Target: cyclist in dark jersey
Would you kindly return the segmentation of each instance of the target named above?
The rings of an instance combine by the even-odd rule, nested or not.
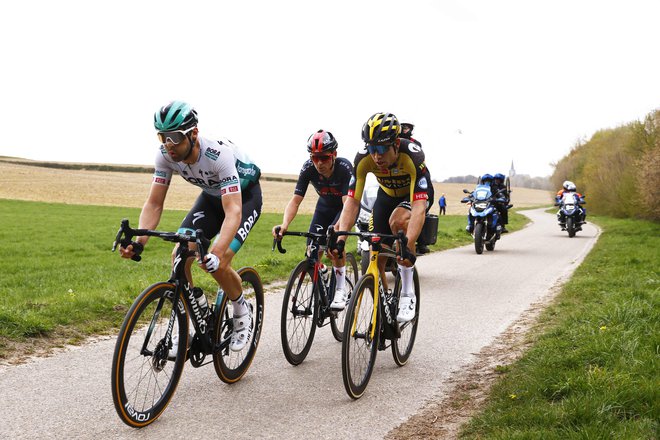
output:
[[[181,224],[179,233],[193,233],[197,229],[202,229],[206,238],[217,237],[204,257],[200,267],[211,275],[232,300],[234,325],[229,348],[233,351],[240,351],[246,346],[252,333],[252,312],[242,293],[240,276],[231,266],[231,262],[261,214],[262,195],[259,183],[260,169],[228,139],[210,140],[199,136],[197,112],[188,104],[180,101],[173,101],[155,112],[154,123],[161,146],[156,156],[155,169],[149,194],[140,214],[139,228],[154,229],[158,226],[173,173],[177,173],[187,181],[203,189],[193,207]],[[149,238],[143,235],[125,249],[120,247],[120,255],[125,258],[141,253]],[[193,261],[192,257],[186,263],[187,278],[192,280],[190,271]],[[177,351],[178,336],[173,339],[172,353]]]
[[[363,125],[362,138],[366,147],[357,153],[354,162],[355,177],[349,188],[348,198],[341,213],[338,230],[346,230],[351,228],[359,211],[360,201],[364,187],[367,173],[371,172],[375,175],[380,186],[373,210],[373,226],[369,231],[390,234],[403,230],[408,238],[408,248],[405,258],[398,257],[398,264],[402,279],[402,289],[397,318],[398,322],[408,322],[414,318],[416,301],[413,282],[413,267],[415,259],[415,243],[421,232],[425,219],[425,215],[433,201],[433,187],[423,151],[418,145],[409,140],[400,138],[401,125],[395,115],[388,113],[376,113]],[[343,250],[345,238],[338,238],[338,252]],[[379,263],[379,268],[383,271],[385,263],[383,258]],[[392,240],[383,240],[384,244],[391,244]]]
[[[343,204],[346,199],[353,169],[349,160],[337,156],[338,143],[331,133],[323,130],[319,130],[308,138],[307,147],[310,158],[303,165],[292,197],[285,209],[282,224],[274,226],[272,232],[274,238],[281,238],[281,234],[285,232],[295,217],[304,198],[310,182],[319,196],[312,221],[309,228],[309,232],[324,233],[330,225],[334,225],[337,221],[342,210]],[[339,263],[339,259],[330,254],[336,277],[336,289],[331,308],[337,310],[342,310],[345,306],[347,293],[345,289],[345,265]],[[277,232],[279,227],[279,237]]]

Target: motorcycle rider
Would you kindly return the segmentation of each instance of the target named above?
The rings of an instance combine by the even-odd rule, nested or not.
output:
[[[494,203],[495,208],[498,210],[499,218],[499,223],[502,228],[501,232],[506,233],[510,232],[506,228],[506,224],[508,224],[508,213],[510,197],[509,192],[505,184],[504,185],[505,176],[500,173],[496,173],[493,177],[491,185],[491,190],[497,199]]]
[[[491,192],[493,192],[492,187],[493,180],[493,176],[487,173],[480,177],[478,184],[491,187]],[[474,229],[474,220],[472,216],[468,210],[468,224],[466,227],[466,231],[471,234],[473,233]]]
[[[586,223],[586,209],[582,205],[584,202],[584,196],[580,193],[577,192],[576,185],[571,181],[563,181],[562,189],[558,191],[555,197],[555,201],[557,205],[560,205],[563,197],[566,192],[574,192],[577,198],[577,203],[579,207],[581,216],[580,223],[577,228],[578,231],[581,230],[581,225]],[[561,209],[557,213],[558,222],[562,229],[562,231],[565,230],[566,224],[566,220],[564,215]]]
[[[285,208],[282,224],[273,227],[272,234],[274,238],[280,239],[295,217],[304,198],[310,182],[319,196],[312,221],[309,227],[309,232],[324,233],[330,225],[336,224],[347,196],[349,184],[353,174],[353,168],[351,162],[347,159],[337,156],[338,143],[330,131],[319,130],[310,136],[307,142],[307,151],[310,157],[303,165],[292,197]],[[330,307],[334,310],[342,310],[345,306],[347,292],[345,292],[345,265],[340,265],[339,260],[344,258],[345,254],[340,255],[338,260],[329,252],[336,278],[336,288],[333,302]]]

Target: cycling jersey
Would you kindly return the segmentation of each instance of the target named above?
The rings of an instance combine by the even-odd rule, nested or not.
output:
[[[307,160],[303,165],[294,191],[294,194],[304,197],[306,193],[309,183],[314,187],[318,195],[330,205],[341,208],[342,204],[342,197],[348,194],[348,186],[352,176],[353,168],[349,160],[339,157],[335,161],[332,175],[328,179],[320,174],[311,160]]]
[[[201,188],[205,193],[218,198],[227,193],[241,192],[251,184],[258,182],[260,175],[260,169],[254,165],[247,155],[241,151],[230,141],[226,139],[214,141],[199,137],[200,153],[197,161],[192,164],[172,161],[168,156],[166,149],[162,145],[156,158],[153,179],[154,184],[169,185],[174,171],[189,182]]]
[[[428,200],[429,196],[429,188],[432,184],[429,173],[424,161],[425,157],[421,147],[406,139],[400,139],[399,155],[397,161],[390,167],[386,169],[379,169],[365,147],[356,154],[354,162],[355,177],[350,182],[348,196],[360,200],[364,187],[367,173],[371,172],[375,175],[380,186],[385,193],[392,197],[407,197],[409,201]]]

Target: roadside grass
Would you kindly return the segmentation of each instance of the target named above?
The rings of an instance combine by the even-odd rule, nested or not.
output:
[[[486,408],[463,427],[460,438],[469,439],[505,439],[528,438],[551,439],[649,439],[658,438],[660,427],[660,242],[660,224],[637,220],[625,220],[591,216],[590,220],[602,226],[603,232],[597,244],[550,307],[543,312],[535,329],[531,333],[532,347],[518,362],[495,369],[502,376],[493,387]]]
[[[55,204],[0,199],[0,276],[0,358],[7,357],[12,347],[11,341],[26,342],[33,338],[61,338],[60,343],[75,343],[90,335],[107,333],[120,325],[126,312],[137,295],[150,284],[167,279],[170,274],[170,255],[173,245],[154,238],[149,241],[140,263],[119,258],[118,253],[109,252],[122,218],[128,218],[136,228],[140,209],[133,208]],[[234,268],[247,265],[255,267],[266,284],[287,279],[292,268],[304,257],[305,240],[297,237],[286,237],[283,244],[288,253],[271,252],[272,240],[270,233],[272,226],[281,222],[281,214],[262,214],[245,244],[234,260]],[[440,222],[438,243],[431,248],[438,250],[469,243],[472,238],[463,230],[466,219],[462,216],[443,216]],[[158,230],[175,231],[187,211],[165,210]],[[192,274],[198,285],[208,292],[215,292],[215,282],[194,265]],[[298,215],[289,230],[307,230],[311,215]],[[514,228],[525,223],[524,217],[511,215]],[[346,246],[350,250],[355,248],[355,239]]]

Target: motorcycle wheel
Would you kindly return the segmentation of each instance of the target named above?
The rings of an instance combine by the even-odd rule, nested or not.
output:
[[[568,234],[569,237],[571,238],[575,236],[576,230],[574,220],[571,216],[566,219],[566,227]]]
[[[475,250],[477,254],[482,254],[484,246],[484,237],[485,227],[484,223],[477,222],[474,227],[474,238]]]

